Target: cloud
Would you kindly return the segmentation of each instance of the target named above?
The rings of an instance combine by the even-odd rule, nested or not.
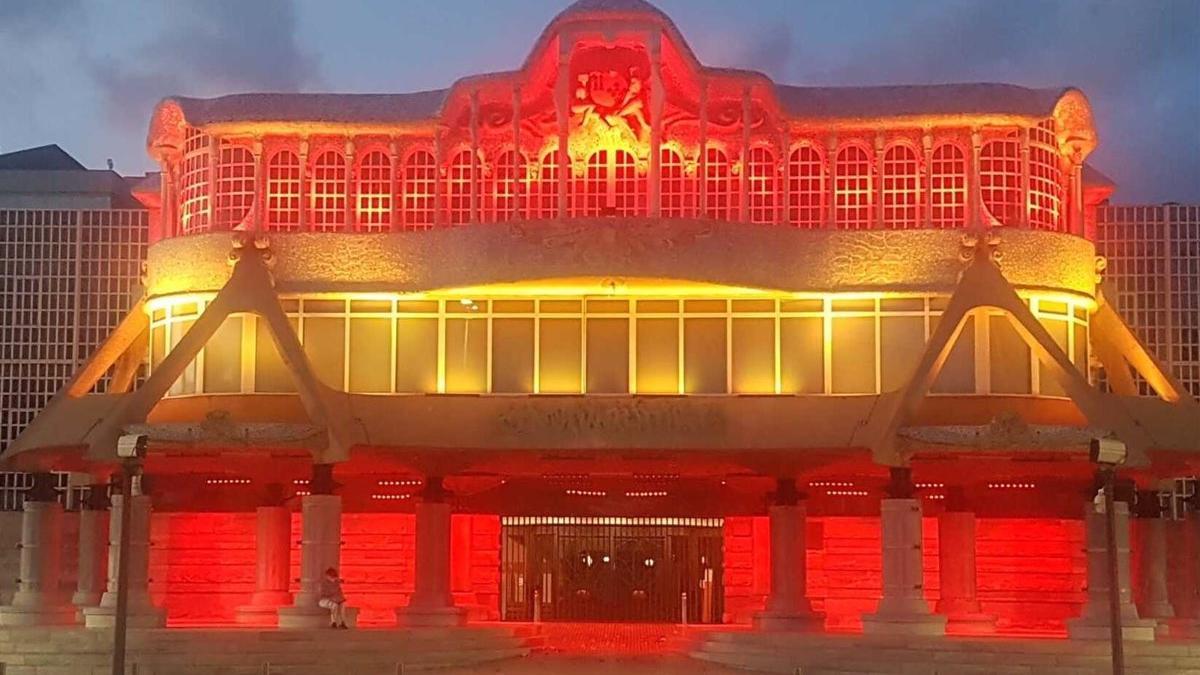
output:
[[[93,57],[89,66],[90,74],[99,88],[110,119],[117,125],[143,126],[155,102],[168,95],[210,96],[247,91],[296,91],[319,82],[318,59],[299,42],[295,6],[288,0],[190,0],[163,4],[164,20],[157,34],[126,58]]]
[[[73,20],[82,7],[82,0],[4,0],[0,5],[0,34],[14,40],[25,42],[36,40],[52,32],[61,32],[64,26],[73,25]]]
[[[935,82],[1009,82],[1033,87],[1078,86],[1091,98],[1102,143],[1091,161],[1118,181],[1118,199],[1154,201],[1175,200],[1200,201],[1200,74],[1200,3],[1195,0],[1159,0],[1131,3],[1102,0],[946,0],[917,3],[862,0],[838,4],[796,3],[779,7],[777,19],[740,46],[739,65],[766,71],[783,81],[814,85],[905,84]]]

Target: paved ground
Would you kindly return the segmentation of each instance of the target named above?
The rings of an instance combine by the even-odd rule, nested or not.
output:
[[[536,653],[528,657],[463,669],[429,671],[431,675],[490,675],[494,674],[513,675],[746,675],[746,671],[740,671],[690,659],[680,655],[617,656],[548,654]]]

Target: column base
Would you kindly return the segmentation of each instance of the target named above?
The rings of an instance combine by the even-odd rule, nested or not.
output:
[[[279,622],[279,611],[281,607],[277,605],[248,605],[235,608],[235,622],[240,625],[267,626],[277,626]]]
[[[1111,640],[1111,629],[1108,621],[1089,617],[1083,617],[1066,621],[1069,639],[1082,640]],[[1125,641],[1154,641],[1158,627],[1158,622],[1152,619],[1134,619],[1122,618],[1122,634]]]
[[[50,606],[0,606],[0,626],[47,626],[70,625],[75,623],[76,610],[73,606],[65,604]]]
[[[871,614],[862,617],[864,635],[930,636],[944,636],[946,632],[947,617],[933,614]]]
[[[990,635],[995,633],[996,627],[996,616],[980,613],[967,613],[947,616],[946,631],[957,635]]]
[[[286,591],[260,591],[254,593],[248,605],[240,606],[235,610],[235,623],[249,625],[272,626],[277,625],[278,619],[278,611],[282,608],[292,606],[294,602],[292,594]]]
[[[767,610],[756,613],[753,617],[752,624],[756,629],[767,631],[824,632],[824,617],[814,613],[793,613]]]
[[[1195,639],[1200,638],[1200,619],[1190,618],[1172,618],[1159,623],[1167,627],[1167,635],[1172,638],[1183,639]]]
[[[431,608],[407,606],[396,610],[397,624],[402,627],[440,627],[461,626],[466,624],[467,616],[467,609],[459,607],[435,607]]]
[[[165,611],[156,607],[130,607],[127,617],[127,627],[132,628],[161,628],[166,626],[166,615]],[[116,621],[116,607],[102,606],[83,608],[84,626],[89,629],[114,628]]]
[[[285,630],[298,630],[324,628],[328,627],[330,618],[330,610],[315,606],[287,606],[276,609],[278,628]]]

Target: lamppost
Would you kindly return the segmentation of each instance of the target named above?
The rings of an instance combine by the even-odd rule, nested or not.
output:
[[[128,605],[129,552],[131,541],[130,530],[132,519],[134,476],[141,471],[141,459],[145,457],[148,436],[139,434],[126,434],[118,438],[117,453],[122,462],[120,533],[118,549],[117,592],[112,663],[112,675],[125,675],[125,669]]]
[[[1090,460],[1098,466],[1098,473],[1101,478],[1105,515],[1111,654],[1113,675],[1124,675],[1123,633],[1121,619],[1120,577],[1116,530],[1115,502],[1116,474],[1117,468],[1126,461],[1127,453],[1126,444],[1114,438],[1101,438],[1090,441]]]

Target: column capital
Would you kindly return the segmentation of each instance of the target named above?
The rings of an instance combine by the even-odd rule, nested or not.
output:
[[[891,499],[912,499],[915,492],[915,488],[912,478],[912,471],[910,467],[889,467],[889,481],[885,489],[887,497]]]

